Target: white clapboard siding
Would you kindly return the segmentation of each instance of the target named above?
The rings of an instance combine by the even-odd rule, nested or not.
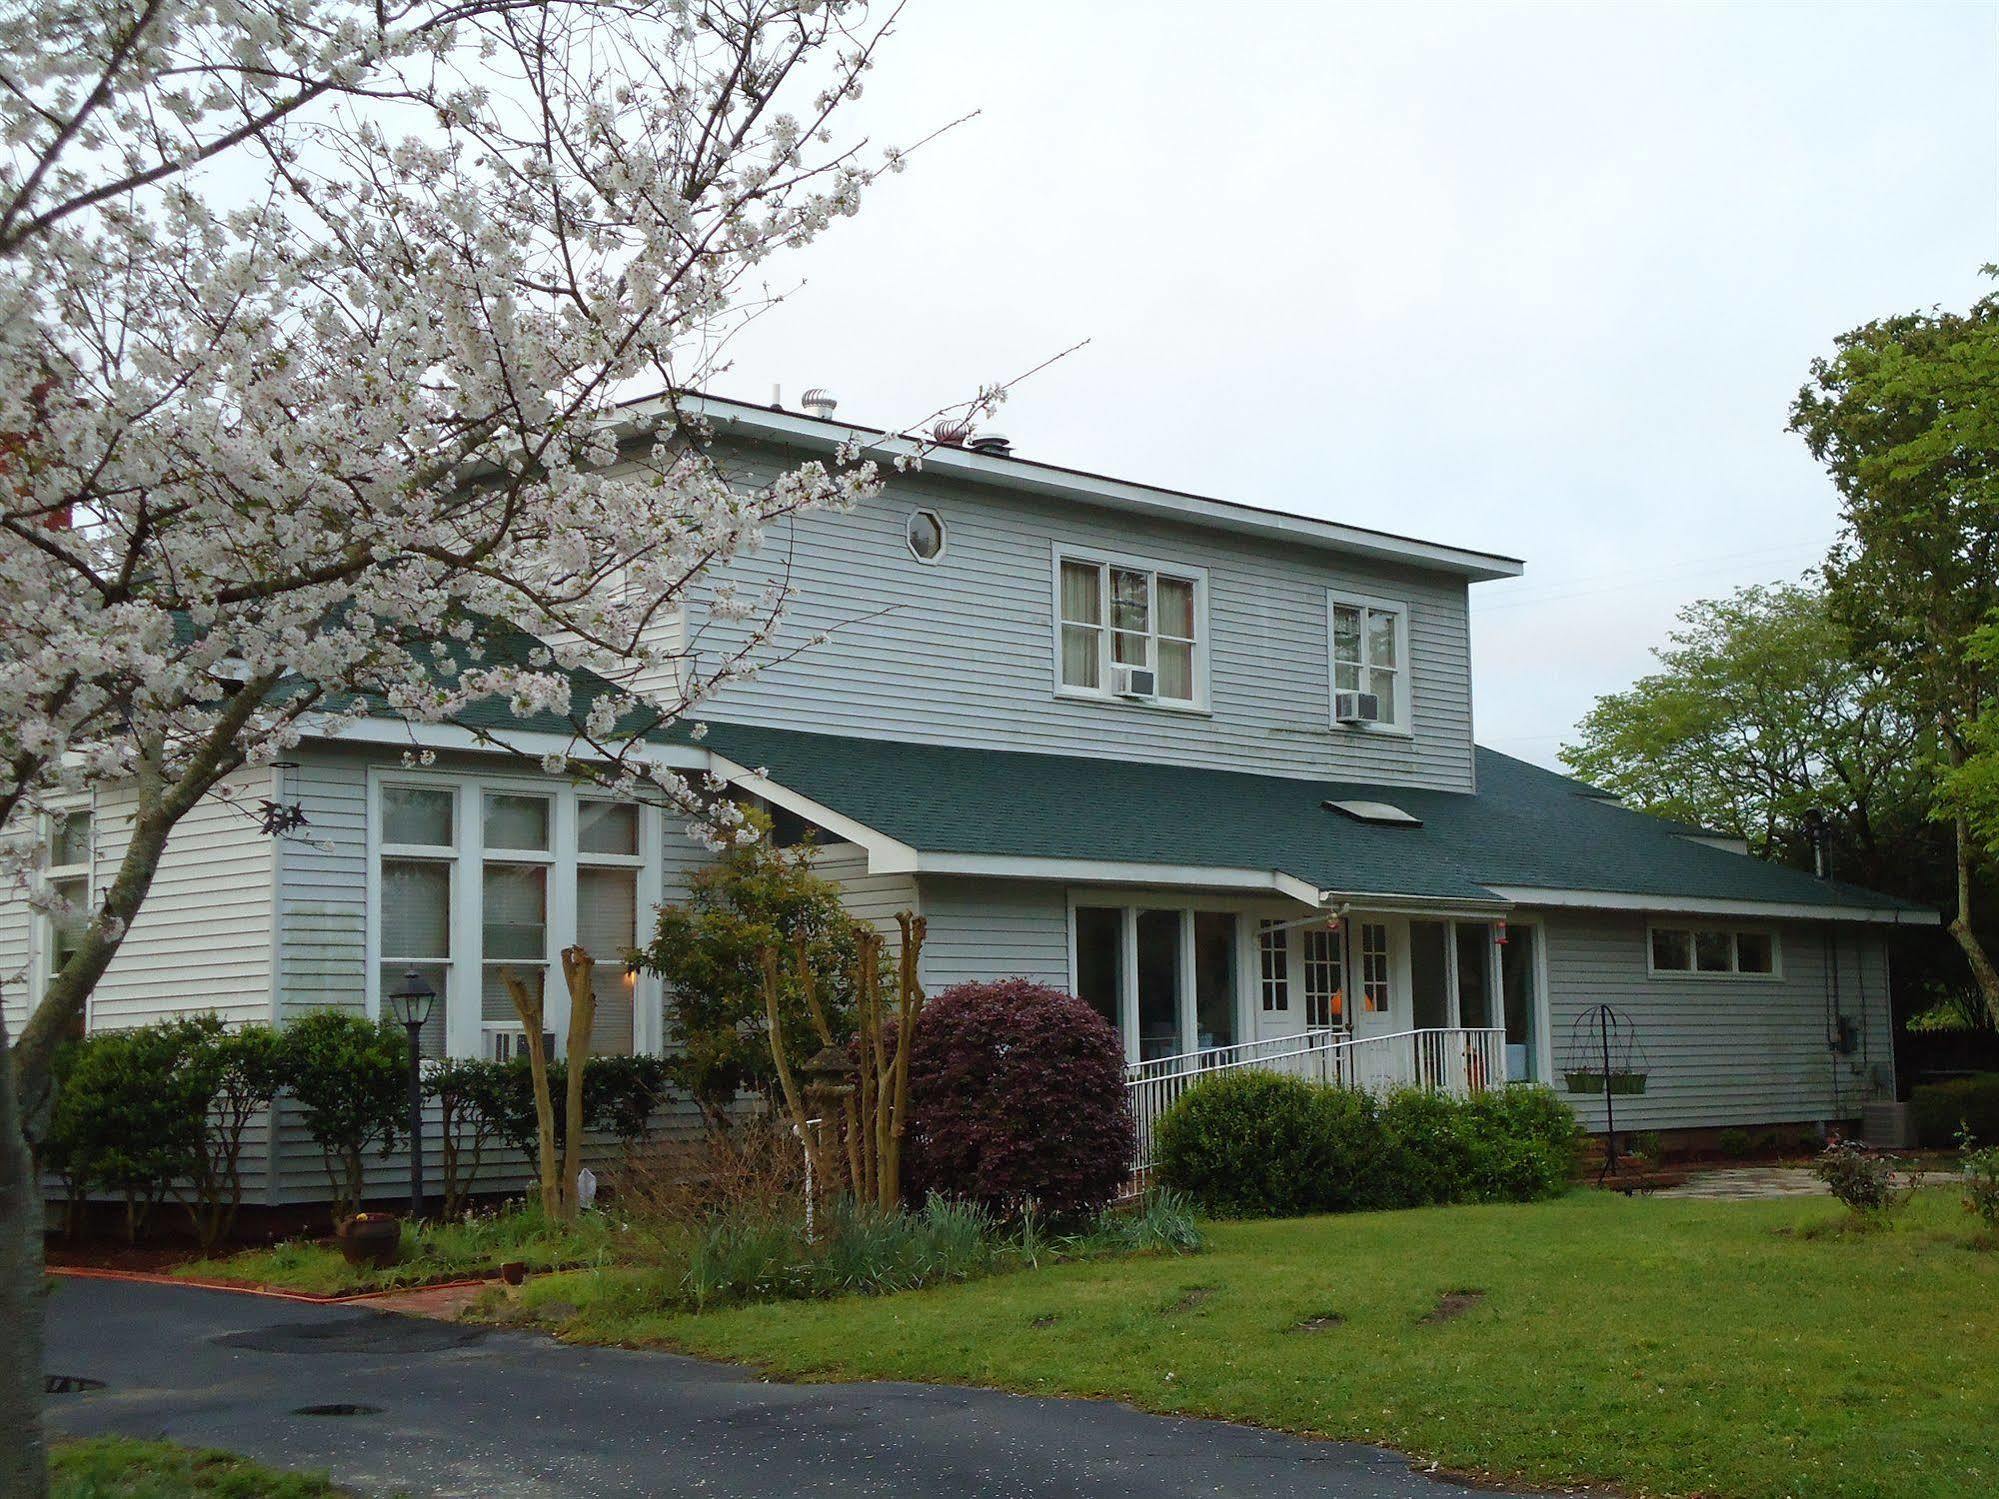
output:
[[[1655,1129],[1804,1122],[1857,1117],[1871,1079],[1893,1079],[1893,1041],[1885,945],[1877,935],[1858,925],[1781,923],[1782,978],[1767,980],[1648,975],[1648,923],[1642,914],[1554,912],[1545,914],[1553,1066],[1558,1089],[1575,1022],[1589,1007],[1605,1002],[1630,1015],[1650,1074],[1646,1093],[1615,1099],[1618,1128]],[[1849,1058],[1829,1049],[1826,935],[1836,940],[1841,1011],[1861,1023],[1860,1048]],[[1589,1126],[1602,1128],[1602,1099],[1562,1092]]]
[[[257,803],[272,796],[272,771],[244,772],[196,805],[171,832],[145,903],[90,1000],[88,1022],[92,1030],[125,1028],[180,1014],[212,1011],[232,1023],[270,1020],[272,1012],[272,899],[275,840],[256,821]],[[102,789],[95,798],[94,881],[99,892],[115,877],[129,841],[135,794],[121,787]]]
[[[1065,990],[1069,987],[1066,889],[1049,882],[1001,881],[967,878],[927,877],[921,881],[922,909],[928,924],[921,968],[924,988],[933,995],[957,983],[1022,977]]]
[[[867,922],[885,935],[892,953],[900,939],[899,914],[904,911],[921,914],[915,878],[910,874],[868,874],[866,851],[854,844],[833,842],[817,850],[811,863],[815,872],[840,886],[843,907],[854,920]]]
[[[785,573],[796,594],[780,632],[778,654],[798,653],[721,692],[702,712],[718,720],[873,737],[1139,759],[1281,774],[1470,790],[1473,780],[1467,586],[1453,575],[918,475],[893,476],[884,493],[843,514],[820,510],[773,526],[762,551],[735,564],[739,576],[757,583]],[[1056,542],[1207,569],[1211,714],[1056,698],[1052,679],[1052,545]],[[1413,664],[1413,737],[1330,728],[1328,589],[1406,602]],[[918,505],[935,510],[948,528],[946,553],[932,565],[916,562],[904,544],[906,517]],[[693,606],[691,643],[704,671],[712,671],[737,637],[733,626],[706,617]],[[776,473],[775,459],[746,450],[736,462],[744,483]]]

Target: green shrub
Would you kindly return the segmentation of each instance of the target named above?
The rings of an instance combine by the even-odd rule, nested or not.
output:
[[[1729,1128],[1721,1131],[1716,1139],[1717,1148],[1722,1155],[1730,1159],[1742,1159],[1748,1157],[1754,1149],[1754,1141],[1746,1130],[1739,1128]]]
[[[72,1044],[47,1133],[44,1156],[65,1173],[73,1199],[93,1191],[113,1192],[124,1200],[126,1238],[134,1241],[175,1182],[194,1177],[204,1157],[204,1127],[210,1092],[189,1059],[204,1044],[205,1030],[197,1023],[175,1020],[130,1029],[95,1032]]]
[[[1980,1139],[1999,1140],[1999,1073],[1987,1073],[1944,1082],[1917,1086],[1911,1093],[1910,1109],[1920,1145],[1945,1149],[1955,1144],[1963,1132]]]
[[[1215,1077],[1189,1090],[1156,1125],[1156,1164],[1161,1182],[1215,1216],[1275,1216],[1460,1202],[1536,1200],[1562,1191],[1573,1172],[1578,1128],[1569,1107],[1547,1089],[1514,1087],[1461,1099],[1414,1090],[1397,1093],[1378,1104],[1367,1094],[1248,1069]]]
[[[1220,1217],[1285,1216],[1345,1207],[1376,1206],[1381,1192],[1379,1169],[1386,1145],[1367,1095],[1317,1087],[1300,1079],[1254,1069],[1227,1072],[1194,1086],[1160,1117],[1155,1127],[1155,1163],[1161,1183],[1187,1196],[1203,1212]]]
[[[393,1150],[407,1116],[408,1043],[403,1028],[389,1021],[372,1022],[351,1013],[324,1010],[295,1019],[281,1033],[282,1070],[286,1086],[299,1107],[304,1128],[321,1150],[331,1189],[334,1221],[338,1222],[358,1211],[365,1187],[365,1155],[372,1149],[384,1157]]]
[[[1825,1147],[1812,1167],[1812,1174],[1825,1183],[1836,1199],[1858,1215],[1882,1217],[1905,1203],[1908,1195],[1895,1191],[1893,1162],[1884,1155],[1868,1150],[1853,1142],[1833,1140]]]
[[[1999,1146],[1978,1146],[1974,1138],[1967,1134],[1961,1141],[1960,1172],[1963,1188],[1965,1209],[1979,1217],[1989,1231],[1999,1232]]]

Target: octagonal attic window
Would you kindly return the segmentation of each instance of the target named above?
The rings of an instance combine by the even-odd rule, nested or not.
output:
[[[945,526],[935,511],[920,509],[911,513],[906,524],[906,542],[912,556],[923,563],[934,563],[942,556],[946,543]]]

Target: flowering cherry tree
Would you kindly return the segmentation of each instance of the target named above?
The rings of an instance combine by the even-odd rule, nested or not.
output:
[[[407,721],[441,721],[487,695],[571,719],[591,772],[632,784],[631,722],[667,720],[762,658],[784,598],[782,585],[737,594],[716,570],[801,508],[852,503],[879,481],[858,450],[751,483],[726,468],[680,397],[718,369],[732,329],[770,303],[763,263],[855,212],[875,173],[901,166],[899,153],[835,137],[834,118],[859,92],[887,26],[836,0],[402,0],[109,0],[89,8],[0,0],[0,794],[1,880],[52,908],[36,877],[43,812],[93,784],[125,787],[133,819],[123,857],[0,1067],[0,1496],[44,1492],[39,1429],[39,1195],[23,1144],[48,1106],[50,1058],[138,912],[175,822],[239,771],[383,705]],[[730,647],[703,672],[664,619],[698,588],[704,617],[729,620]],[[676,685],[641,705],[619,691],[573,704],[569,667]]]

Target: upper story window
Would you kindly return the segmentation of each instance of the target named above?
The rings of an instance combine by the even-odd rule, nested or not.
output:
[[[1335,593],[1328,595],[1334,719],[1339,726],[1382,728],[1407,733],[1409,722],[1409,673],[1407,667],[1407,607],[1401,603],[1362,596]],[[1362,711],[1349,714],[1342,712],[1341,693],[1358,693],[1374,698],[1372,721]]]
[[[1056,555],[1056,664],[1058,688],[1062,694],[1124,699],[1185,708],[1204,707],[1206,694],[1205,570],[1167,565],[1115,554],[1058,551]]]
[[[919,509],[912,512],[907,519],[905,533],[906,544],[912,556],[920,562],[929,563],[935,562],[943,555],[948,538],[943,521],[936,512],[928,509]]]
[[[1714,977],[1776,977],[1779,972],[1779,957],[1775,933],[1770,929],[1688,925],[1680,927],[1654,926],[1649,932],[1649,967],[1652,974],[1685,974]]]

